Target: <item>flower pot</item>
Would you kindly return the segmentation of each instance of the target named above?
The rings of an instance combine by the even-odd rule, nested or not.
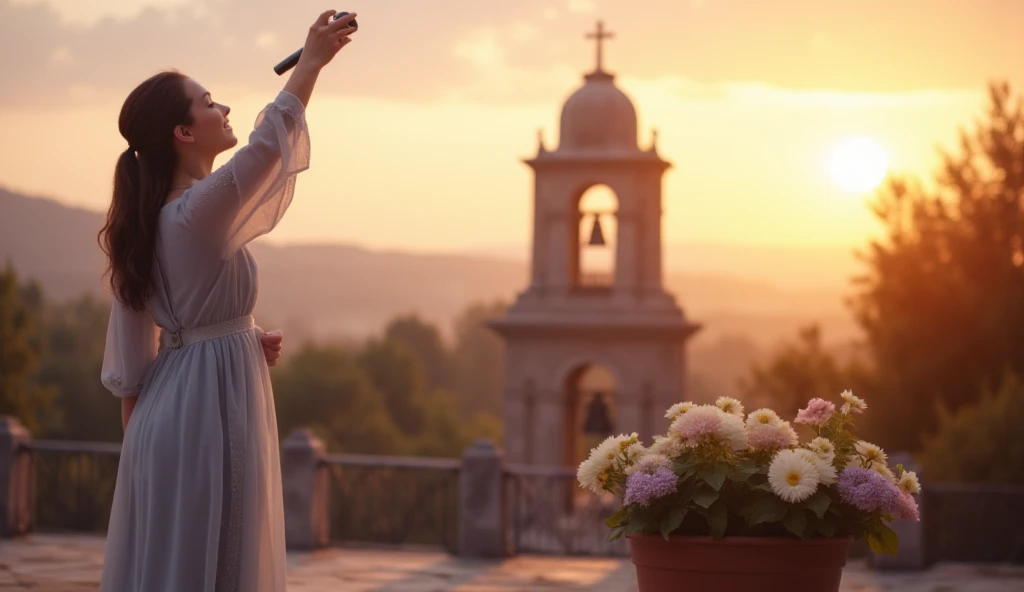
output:
[[[726,537],[717,541],[709,537],[671,537],[667,542],[661,535],[628,535],[632,559],[636,569],[639,592],[752,592],[838,592],[852,537],[803,540],[783,538]]]

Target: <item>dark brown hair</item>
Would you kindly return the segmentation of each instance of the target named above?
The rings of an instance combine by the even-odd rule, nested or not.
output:
[[[113,179],[113,193],[105,224],[98,237],[101,246],[108,259],[107,269],[113,294],[125,305],[137,310],[143,310],[152,292],[152,271],[157,227],[160,212],[170,190],[178,159],[174,146],[173,131],[177,125],[191,124],[190,100],[185,93],[185,76],[175,71],[165,71],[151,77],[136,87],[125,100],[119,115],[119,131],[130,146],[118,158]]]

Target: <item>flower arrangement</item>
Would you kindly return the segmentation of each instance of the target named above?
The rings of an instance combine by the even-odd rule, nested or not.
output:
[[[843,537],[866,538],[873,552],[896,554],[899,540],[887,524],[894,519],[920,520],[915,496],[921,489],[916,475],[900,466],[890,469],[885,452],[876,445],[858,440],[852,433],[854,415],[866,411],[866,402],[845,390],[841,408],[824,399],[814,398],[793,420],[814,436],[802,443],[794,427],[770,409],[759,409],[745,415],[741,402],[724,396],[713,405],[675,404],[665,413],[671,424],[666,435],[656,437],[648,449],[639,442],[636,434],[612,436],[596,447],[576,471],[580,486],[595,493],[610,492],[620,499],[622,507],[605,522],[611,529],[610,540],[633,533],[684,535],[790,537]]]

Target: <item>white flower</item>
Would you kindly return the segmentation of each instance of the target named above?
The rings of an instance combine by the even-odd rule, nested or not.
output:
[[[796,450],[783,450],[776,453],[769,467],[768,479],[773,492],[783,500],[790,503],[797,503],[805,500],[816,492],[819,482],[818,470],[815,465]]]
[[[725,444],[734,451],[741,451],[749,449],[749,442],[743,420],[739,416],[723,412],[723,417],[721,422],[716,431],[716,435],[717,439]]]
[[[805,459],[812,463],[816,468],[818,475],[818,479],[821,484],[828,485],[836,483],[838,478],[837,471],[830,460],[823,459],[814,451],[807,449],[798,449],[797,452]]]
[[[681,455],[685,447],[680,438],[671,433],[669,436],[654,436],[654,442],[648,450],[648,454],[659,454],[667,457],[671,459],[676,458]]]
[[[817,437],[808,444],[808,448],[813,451],[818,457],[828,461],[830,463],[834,461],[835,457],[835,446],[831,441],[823,437]]]
[[[865,401],[853,395],[851,390],[845,390],[841,395],[845,402],[841,409],[842,413],[846,414],[850,413],[851,410],[858,413],[863,413],[867,408]]]
[[[883,462],[875,462],[871,464],[870,469],[878,473],[887,479],[890,483],[896,483],[896,479],[894,475],[887,465]]]
[[[728,397],[719,397],[714,404],[726,414],[737,416],[742,420],[744,413],[744,407],[741,402],[734,398]]]
[[[673,421],[696,406],[692,402],[683,402],[672,405],[667,411],[665,417]]]
[[[903,473],[898,482],[898,487],[907,494],[918,494],[920,491],[920,484],[916,472],[908,471]]]
[[[589,458],[581,463],[577,471],[577,478],[580,486],[595,493],[609,490],[608,486],[615,473],[621,473],[626,465],[630,464],[643,453],[643,446],[639,445],[636,433],[629,435],[610,436],[592,450]]]
[[[771,409],[763,408],[750,413],[747,417],[746,420],[747,425],[752,426],[760,424],[769,425],[779,425],[782,421],[780,417]]]
[[[856,452],[860,455],[867,465],[878,463],[886,464],[888,459],[886,453],[879,446],[863,441],[858,441],[855,445]]]

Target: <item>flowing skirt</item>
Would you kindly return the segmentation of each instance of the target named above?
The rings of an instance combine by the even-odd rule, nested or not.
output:
[[[151,368],[124,435],[107,536],[100,590],[106,592],[283,592],[286,588],[286,552],[277,422],[269,373],[255,329],[199,342],[180,349],[162,350]]]

